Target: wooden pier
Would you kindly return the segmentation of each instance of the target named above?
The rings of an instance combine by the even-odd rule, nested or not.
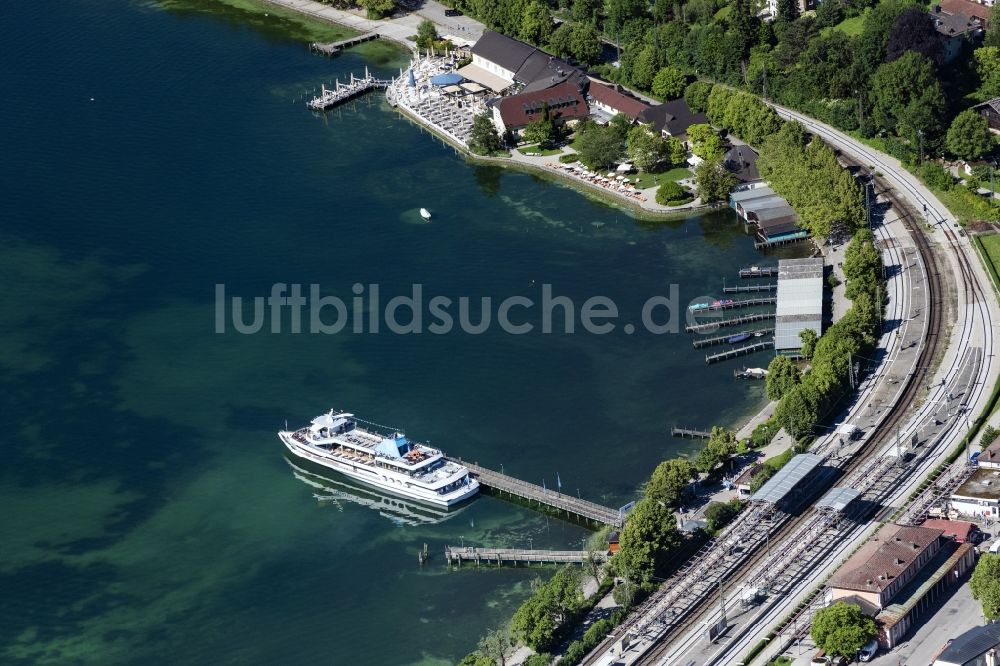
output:
[[[744,268],[739,270],[739,277],[742,279],[747,279],[769,277],[776,277],[778,274],[778,266],[756,266],[754,267]]]
[[[366,67],[364,78],[357,78],[352,72],[349,83],[342,83],[337,79],[334,88],[328,88],[323,84],[320,96],[312,99],[306,104],[310,109],[320,111],[328,109],[370,91],[387,88],[393,81],[378,79],[369,74]]]
[[[699,430],[695,429],[681,428],[676,426],[671,428],[671,436],[676,437],[684,438],[686,437],[707,439],[711,437],[710,431]]]
[[[584,563],[588,556],[588,551],[569,551],[514,549],[446,546],[445,553],[448,563],[460,565],[464,562],[474,562],[478,567],[482,564],[500,566],[505,563],[510,564],[545,564]],[[595,552],[595,556],[601,563],[607,559],[607,552]]]
[[[722,344],[736,344],[727,341],[735,336],[748,333],[753,337],[760,337],[769,334],[773,334],[774,328],[769,328],[752,331],[744,331],[737,333],[730,333],[726,335],[708,338],[700,338],[693,341],[693,347],[697,349]]]
[[[765,350],[773,347],[774,343],[773,339],[721,352],[713,355],[706,355],[706,363],[709,364]]]
[[[769,305],[774,305],[776,302],[776,297],[771,296],[769,297],[761,297],[742,299],[733,299],[728,303],[720,301],[720,302],[711,304],[706,307],[691,312],[696,315],[700,312],[736,309],[747,307],[751,307]]]
[[[764,284],[752,284],[732,286],[727,286],[723,287],[723,293],[734,293],[757,292],[769,292],[774,291],[778,288],[776,283],[768,283]]]
[[[740,325],[746,323],[776,318],[773,312],[771,313],[752,313],[728,319],[721,319],[709,322],[685,326],[685,332],[696,332],[710,330],[715,327],[724,327]]]
[[[608,507],[577,497],[571,496],[543,486],[539,486],[456,458],[455,461],[467,467],[471,475],[479,481],[482,487],[491,489],[501,496],[505,495],[526,501],[529,505],[546,506],[575,519],[618,527],[623,524],[623,516],[619,510]]]
[[[344,49],[366,42],[379,39],[381,34],[374,32],[367,33],[350,38],[330,43],[317,43],[315,42],[310,45],[310,49],[331,57],[335,55]]]

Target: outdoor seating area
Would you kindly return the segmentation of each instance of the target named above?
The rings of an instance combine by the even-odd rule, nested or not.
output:
[[[643,202],[647,201],[647,197],[632,183],[630,178],[620,173],[610,172],[606,175],[591,171],[578,162],[573,164],[551,164],[552,168],[565,174],[613,192],[621,196]]]
[[[442,133],[463,145],[467,145],[475,115],[486,111],[483,87],[473,82],[466,82],[462,76],[454,71],[458,59],[457,55],[450,54],[442,56],[424,56],[414,61],[403,75],[394,80],[388,94],[389,100],[402,107]]]

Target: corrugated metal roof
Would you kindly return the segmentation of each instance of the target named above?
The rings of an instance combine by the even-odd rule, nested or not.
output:
[[[860,491],[853,488],[845,487],[832,488],[815,506],[817,509],[824,508],[828,508],[840,513],[855,499],[860,495]]]
[[[751,501],[776,504],[786,496],[812,471],[823,463],[824,458],[813,454],[804,453],[796,455],[756,492],[751,497]]]
[[[822,333],[823,283],[823,260],[819,258],[780,260],[776,297],[775,342],[775,350],[801,348],[799,333],[806,329],[812,329],[818,334]]]
[[[730,198],[732,202],[743,202],[752,199],[773,196],[775,193],[769,186],[762,186],[739,191],[731,194]]]
[[[968,631],[952,641],[950,645],[939,655],[937,661],[953,664],[963,664],[983,654],[990,649],[1000,644],[1000,625],[995,624],[975,628]]]

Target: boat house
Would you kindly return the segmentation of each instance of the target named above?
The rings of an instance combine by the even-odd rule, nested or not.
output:
[[[780,260],[778,268],[774,345],[777,352],[785,350],[798,350],[802,347],[800,336],[801,330],[812,329],[819,336],[822,332],[823,290],[823,274],[824,266],[822,258]]]

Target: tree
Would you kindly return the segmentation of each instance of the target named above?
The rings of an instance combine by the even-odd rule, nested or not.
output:
[[[816,331],[812,329],[804,329],[800,331],[799,336],[802,344],[801,348],[801,352],[804,357],[808,359],[812,357],[818,335]]]
[[[687,86],[684,91],[684,98],[689,107],[694,111],[699,112],[703,112],[706,110],[709,96],[714,86],[710,83],[701,81],[694,81]]]
[[[725,152],[720,138],[710,125],[704,124],[694,124],[689,127],[687,132],[692,148],[693,153],[705,160],[714,160],[723,156]]]
[[[855,300],[861,292],[872,292],[881,282],[883,264],[881,255],[874,244],[874,237],[869,229],[860,229],[855,234],[845,251],[844,260],[844,274],[848,281],[845,293],[849,299]]]
[[[492,662],[498,666],[505,666],[507,653],[514,647],[510,626],[505,625],[489,631],[479,640],[479,652],[488,657]]]
[[[602,0],[572,0],[571,9],[571,17],[574,22],[595,24],[602,7]]]
[[[672,166],[682,166],[686,164],[687,156],[687,150],[682,141],[678,137],[670,136],[666,138],[668,150],[668,159]]]
[[[655,45],[648,44],[639,52],[631,69],[630,79],[633,85],[644,90],[650,90],[659,68],[659,55]]]
[[[676,458],[662,461],[655,469],[646,485],[644,493],[646,498],[659,502],[670,508],[676,508],[680,503],[680,499],[684,490],[695,477],[696,471],[694,467],[688,460],[681,458]]]
[[[687,81],[686,75],[676,67],[668,66],[660,69],[655,76],[652,83],[652,91],[654,95],[666,99],[674,99],[679,97],[684,93]]]
[[[511,621],[511,632],[514,637],[537,651],[543,651],[550,647],[554,641],[556,626],[554,608],[548,595],[540,588],[539,591],[523,603],[513,615]]]
[[[602,51],[602,43],[596,27],[591,23],[578,23],[573,26],[570,43],[570,51],[574,58],[584,65],[591,65],[599,62]]]
[[[839,602],[816,612],[813,616],[811,635],[816,645],[829,655],[852,657],[865,645],[878,635],[878,630],[874,620],[863,615],[857,605]]]
[[[923,55],[913,52],[907,52],[896,60],[879,66],[872,77],[869,87],[873,98],[872,114],[876,123],[884,129],[895,132],[916,144],[918,139],[917,133],[922,131],[925,137],[937,134],[941,128],[941,120],[945,106],[945,99],[934,71],[933,63]]]
[[[367,17],[370,19],[379,19],[388,15],[394,11],[395,7],[395,0],[358,0],[358,4],[366,10]]]
[[[469,654],[462,658],[460,662],[458,662],[458,666],[495,666],[494,661],[487,656],[477,650],[477,651]]]
[[[607,127],[592,126],[583,131],[578,133],[575,143],[575,147],[580,157],[580,161],[591,168],[603,170],[608,168],[618,162],[623,153],[623,142],[613,130]]]
[[[621,113],[617,113],[609,122],[607,127],[623,144],[627,139],[629,132],[632,128],[633,122],[631,118]]]
[[[696,167],[695,175],[699,196],[703,204],[727,199],[730,191],[736,184],[737,180],[735,176],[725,168],[721,159],[704,161]]]
[[[986,35],[982,44],[987,47],[1000,47],[1000,4],[994,4],[989,13],[987,24]]]
[[[970,108],[957,115],[947,132],[946,143],[948,150],[959,157],[968,160],[976,159],[991,151],[993,147],[993,138],[986,118]]]
[[[629,158],[638,168],[648,171],[669,157],[669,145],[660,133],[650,131],[646,125],[635,125],[629,129],[627,136],[627,153]]]
[[[983,613],[986,619],[992,621],[1000,618],[1000,555],[984,553],[980,558],[970,580],[970,587],[974,599],[981,601]]]
[[[522,138],[527,142],[531,144],[539,143],[539,147],[544,149],[549,147],[556,138],[556,132],[555,125],[544,108],[542,116],[528,124],[522,131]]]
[[[548,41],[549,49],[556,55],[563,58],[573,55],[573,44],[574,25],[568,22],[564,22],[557,27],[550,36]]]
[[[604,27],[606,32],[612,35],[616,35],[628,20],[634,17],[642,16],[646,14],[648,7],[646,0],[604,0],[603,12],[605,17]]]
[[[621,531],[619,543],[620,550],[611,561],[619,574],[626,575],[639,582],[648,582],[654,576],[662,576],[668,565],[672,554],[681,543],[680,535],[671,512],[659,503],[648,499],[642,499],[635,505]]]
[[[706,507],[705,514],[709,529],[716,532],[724,527],[733,520],[740,511],[742,507],[739,501],[734,499],[729,502],[712,502]]]
[[[496,129],[489,112],[484,112],[474,117],[469,137],[469,146],[472,151],[481,154],[489,154],[503,150],[502,143]]]
[[[1000,49],[996,45],[977,49],[973,53],[975,69],[979,77],[980,83],[977,94],[980,99],[987,100],[1000,96]],[[990,14],[998,13],[994,7]]]
[[[737,450],[737,441],[734,432],[718,427],[713,427],[707,444],[696,456],[694,464],[698,470],[707,474],[711,472],[721,464],[725,463]]]
[[[922,54],[938,66],[942,63],[944,54],[942,38],[923,8],[912,7],[903,11],[897,18],[890,30],[886,45],[886,62],[893,61],[910,51]]]
[[[829,0],[820,3],[816,10],[816,22],[818,27],[822,28],[836,25],[844,19],[844,8],[841,0]]]
[[[429,49],[438,38],[438,34],[434,23],[427,19],[423,19],[418,26],[416,42],[417,46],[422,49]]]
[[[792,386],[784,393],[775,411],[775,420],[798,442],[809,435],[819,419],[815,395],[805,385],[800,383]]]
[[[550,12],[547,6],[538,0],[533,0],[525,9],[522,15],[518,32],[521,39],[535,44],[543,44],[547,42],[554,28]]]
[[[676,182],[668,180],[658,186],[655,197],[657,203],[666,206],[679,206],[689,203],[694,200],[694,197]]]
[[[766,379],[766,392],[769,400],[779,400],[794,386],[798,385],[801,380],[801,374],[797,366],[786,356],[778,355],[771,360],[768,366],[768,373]]]
[[[799,18],[799,4],[798,0],[778,0],[777,5],[777,19],[790,23]]]

